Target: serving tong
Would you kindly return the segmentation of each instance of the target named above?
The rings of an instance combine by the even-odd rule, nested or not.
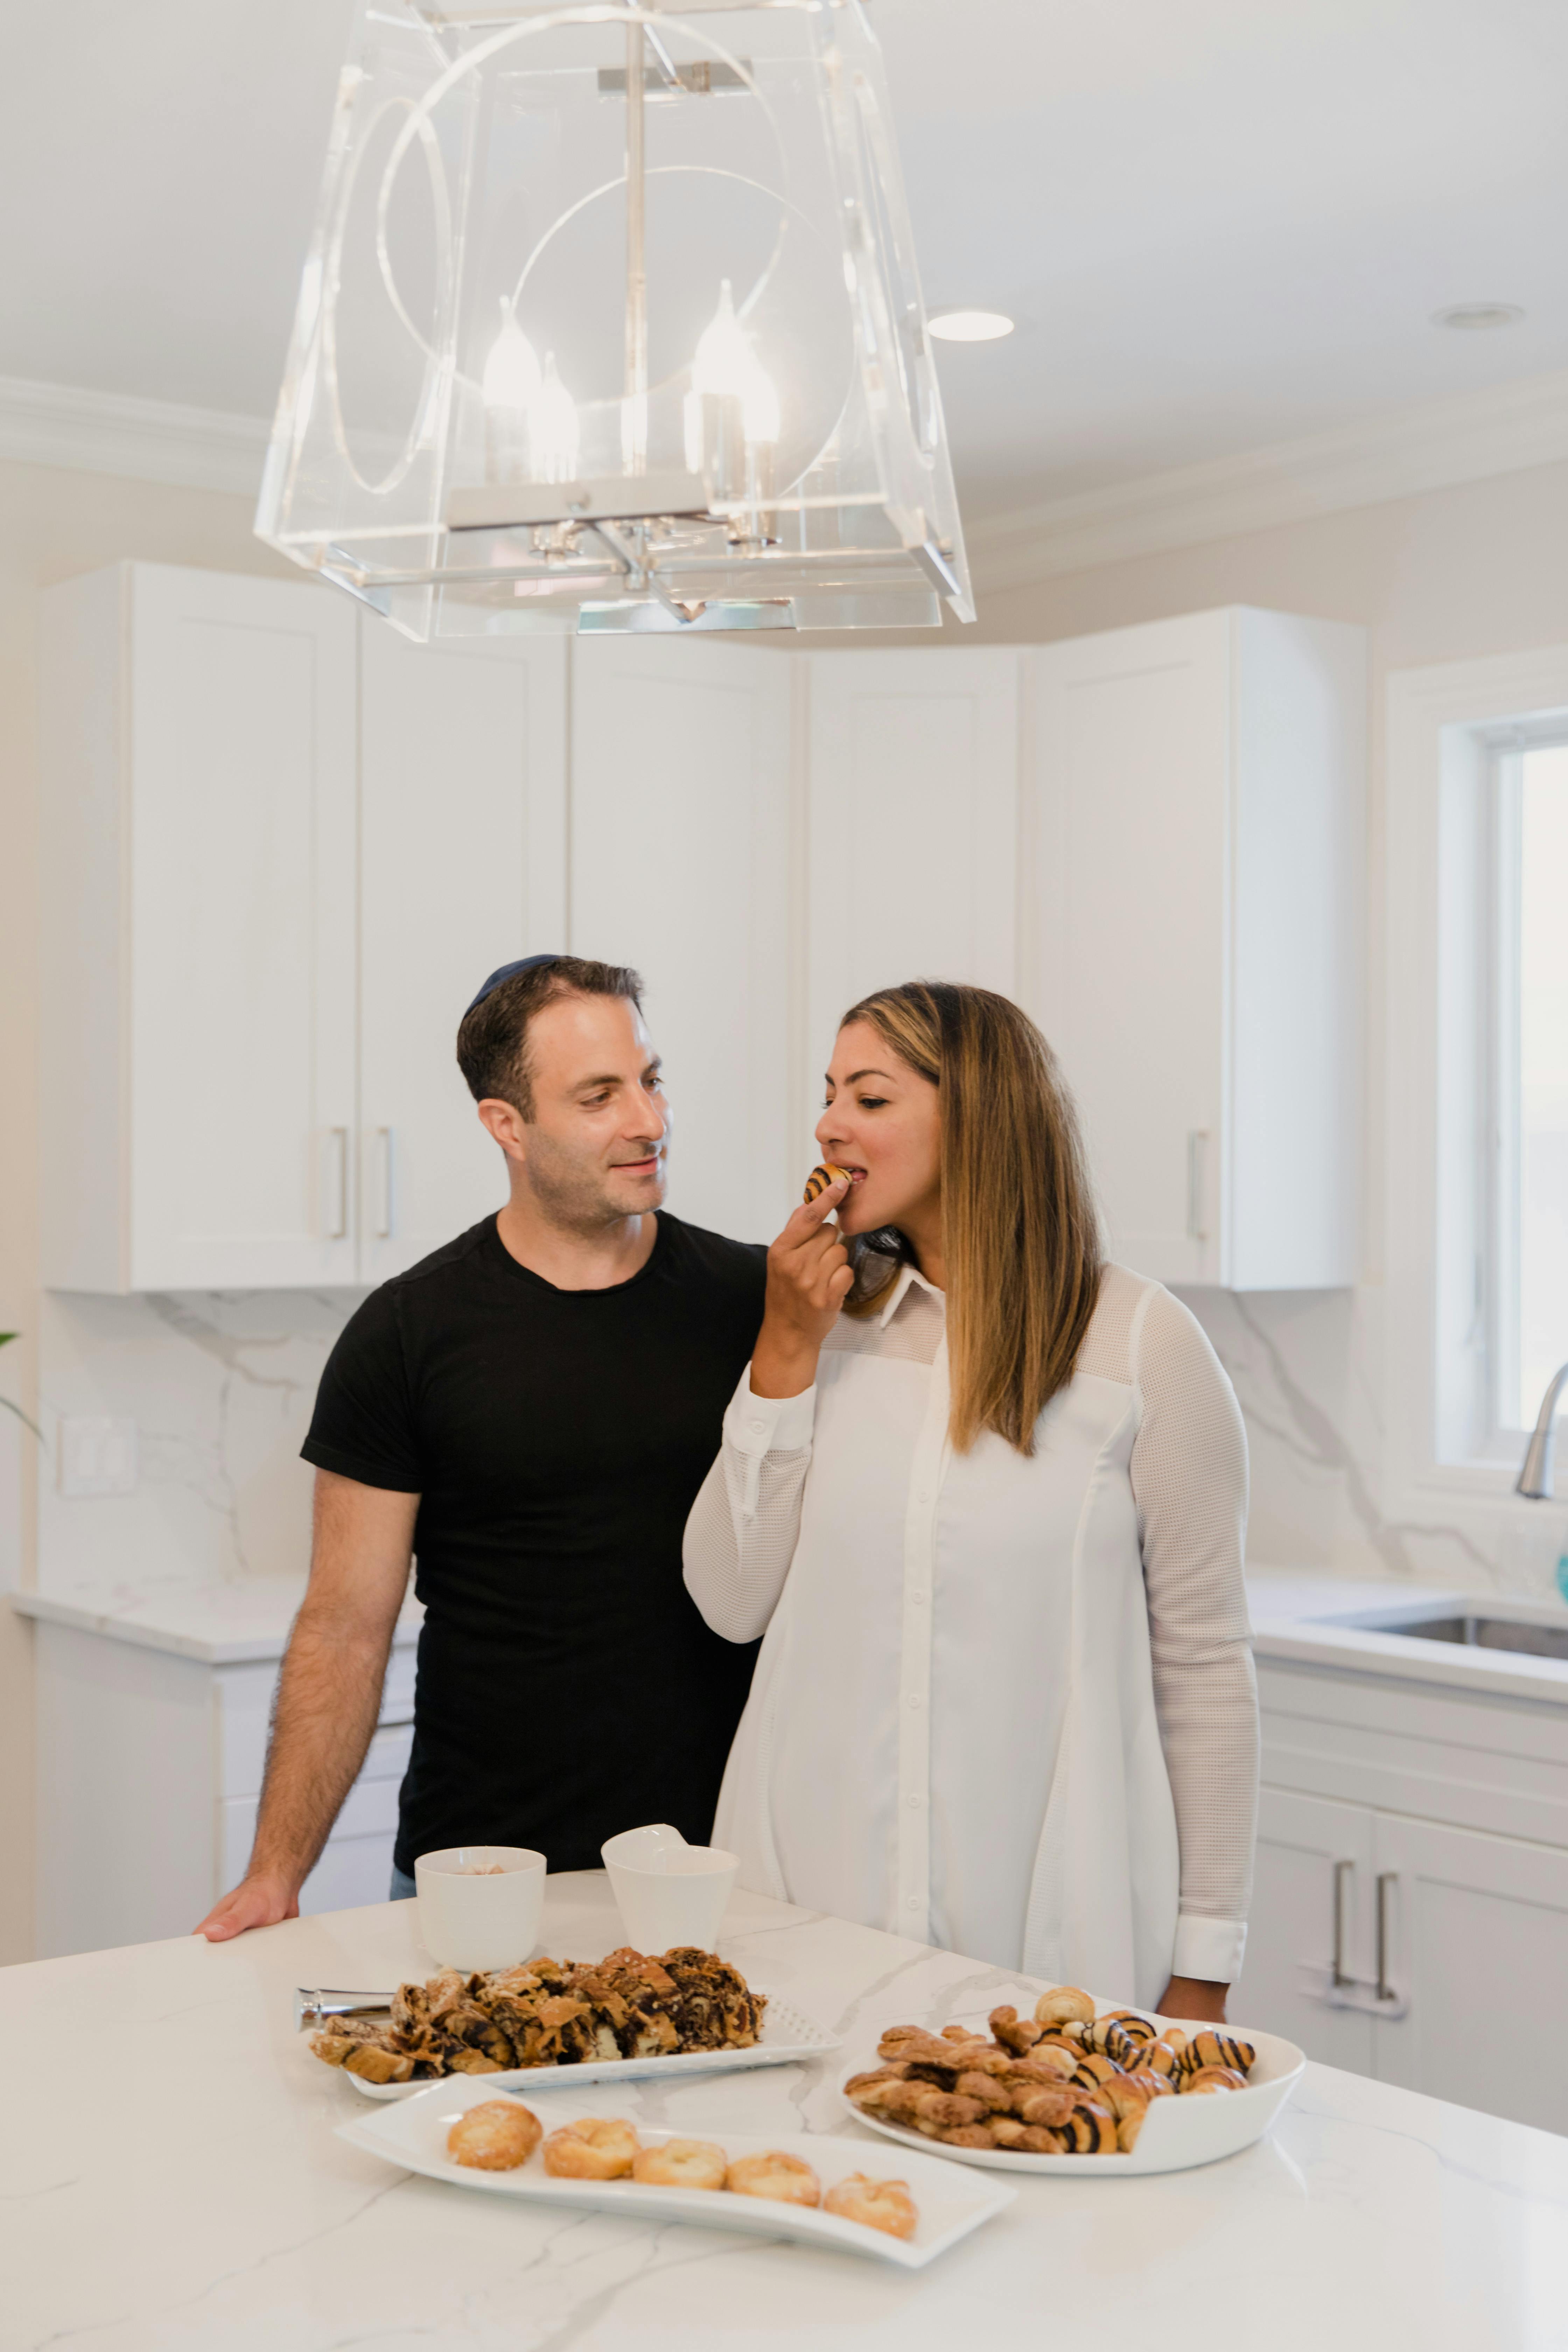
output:
[[[298,1988],[295,1992],[294,2010],[297,2032],[314,2028],[333,2018],[389,2016],[395,1994],[389,1991]]]

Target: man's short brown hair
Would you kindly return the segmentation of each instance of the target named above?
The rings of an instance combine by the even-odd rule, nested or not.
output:
[[[465,1015],[458,1033],[457,1059],[475,1101],[496,1097],[511,1103],[530,1123],[534,1114],[527,1033],[531,1020],[549,1003],[572,993],[625,999],[641,1009],[642,981],[635,970],[568,955],[507,979]]]

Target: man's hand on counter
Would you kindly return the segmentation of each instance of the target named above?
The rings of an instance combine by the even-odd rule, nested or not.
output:
[[[1167,2017],[1191,2019],[1219,2024],[1226,2020],[1226,2000],[1230,1989],[1227,1983],[1173,1976],[1156,2005],[1157,2013]]]
[[[226,1940],[250,1930],[299,1916],[298,1891],[280,1876],[258,1875],[248,1877],[222,1898],[194,1932],[214,1942]]]

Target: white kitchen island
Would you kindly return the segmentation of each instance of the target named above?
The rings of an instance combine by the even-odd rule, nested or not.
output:
[[[1568,2141],[1316,2065],[1268,2138],[1238,2158],[1156,2179],[1020,2180],[1016,2204],[921,2274],[812,2248],[583,2214],[568,2218],[402,2174],[336,2139],[332,2125],[366,2108],[347,2080],[317,2062],[292,2027],[297,1984],[381,1988],[426,1969],[412,1903],[317,1916],[214,1948],[194,1938],[103,1951],[0,1970],[6,2095],[0,2107],[0,2346],[6,2352],[68,2345],[97,2352],[727,2352],[808,2344],[818,2352],[978,2352],[979,2347],[1094,2347],[1094,2352],[1562,2352],[1568,2345]],[[844,2052],[813,2065],[697,2080],[664,2095],[668,2120],[685,2129],[854,2131],[833,2086],[891,2021],[983,2012],[1013,1979],[973,1962],[752,1896],[736,1896],[720,1943],[743,1970],[844,2035]],[[597,1958],[622,1939],[605,1880],[586,1873],[549,1881],[544,1946],[561,1957]],[[859,2134],[873,2172],[897,2168],[887,2142]],[[1499,1982],[1494,2031],[1521,2031]]]

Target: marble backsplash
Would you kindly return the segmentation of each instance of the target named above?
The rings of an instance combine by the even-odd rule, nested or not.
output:
[[[323,1360],[361,1293],[342,1292],[106,1297],[52,1295],[44,1303],[42,1406],[49,1454],[39,1494],[39,1584],[47,1591],[129,1596],[161,1585],[302,1573],[308,1560],[310,1473],[298,1456]],[[1249,1432],[1252,1470],[1251,1562],[1547,1596],[1568,1538],[1568,1496],[1562,1504],[1458,1507],[1415,1524],[1385,1517],[1381,1503],[1375,1291],[1250,1295],[1185,1293],[1236,1385]],[[59,1417],[69,1413],[133,1418],[139,1433],[138,1483],[132,1495],[68,1499],[58,1485]]]

